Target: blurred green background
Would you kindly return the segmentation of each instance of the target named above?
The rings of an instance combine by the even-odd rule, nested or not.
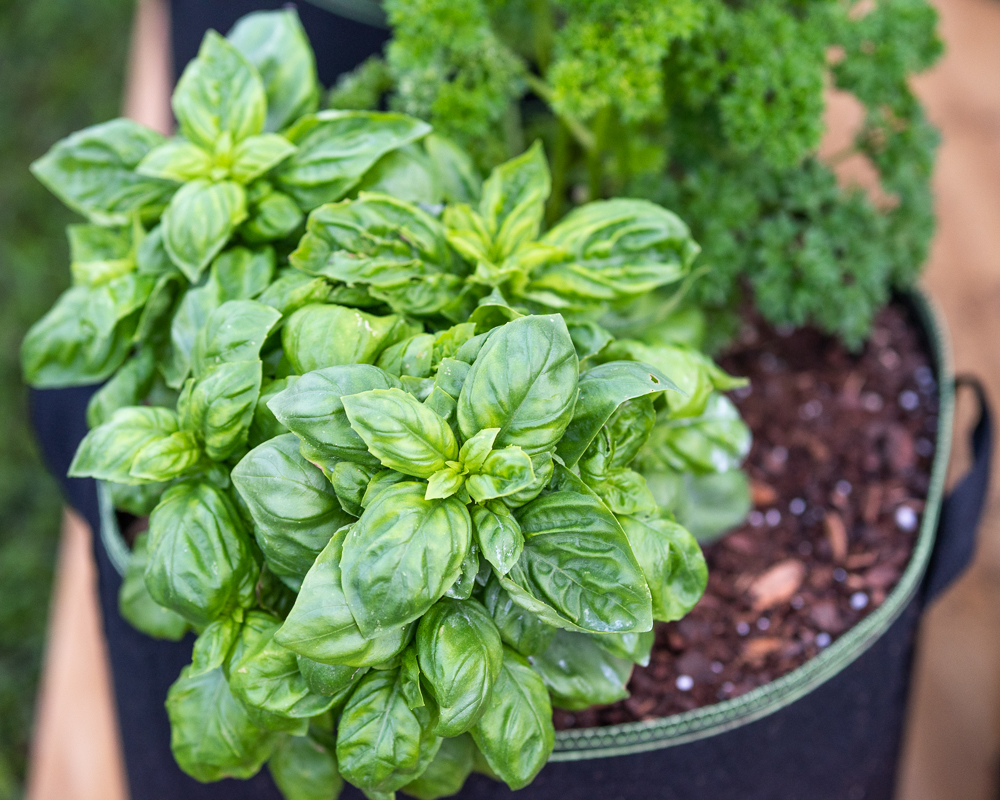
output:
[[[22,338],[29,325],[44,313],[67,284],[69,276],[64,226],[74,219],[28,172],[29,164],[59,139],[80,128],[119,115],[133,0],[0,0],[0,421],[0,596],[0,800],[21,798],[58,541],[61,502],[55,482],[42,468],[27,417],[27,392],[21,381],[18,352]]]

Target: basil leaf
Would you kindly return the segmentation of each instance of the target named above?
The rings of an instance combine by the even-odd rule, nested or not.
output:
[[[147,517],[159,502],[162,495],[168,487],[168,483],[145,483],[132,485],[110,482],[104,482],[109,491],[113,506],[116,510],[120,510],[138,517]]]
[[[213,182],[199,179],[185,184],[177,191],[163,215],[163,239],[165,248],[171,259],[192,282],[196,282],[203,271],[229,240],[234,230],[246,217],[246,201],[244,189],[237,183],[231,181]]]
[[[628,697],[630,693],[626,687],[632,672],[632,662],[609,654],[588,636],[559,629],[548,647],[543,653],[533,656],[529,660],[542,679],[551,694],[553,706],[569,710],[581,710],[594,705],[606,705]]]
[[[450,466],[433,473],[429,478],[424,498],[428,500],[447,498],[461,491],[465,484],[465,476]]]
[[[517,510],[516,516],[525,539],[524,549],[516,571],[502,581],[516,602],[523,602],[523,595],[511,592],[513,584],[555,611],[561,627],[597,632],[647,631],[652,625],[650,594],[641,570],[630,548],[628,540],[615,518],[595,496],[577,491],[560,490],[539,497]],[[538,614],[543,608],[533,606],[528,608]]]
[[[439,715],[435,733],[447,737],[459,735],[472,727],[489,701],[503,661],[503,654],[500,635],[487,611],[477,601],[441,599],[421,618],[417,628],[416,645],[421,671],[428,690],[438,705]]]
[[[158,439],[144,446],[137,454],[130,469],[130,477],[141,481],[165,482],[186,474],[198,467],[201,460],[201,449],[195,435],[189,431],[178,431],[164,438]]]
[[[136,537],[119,592],[118,605],[119,613],[136,629],[154,638],[180,642],[188,628],[187,621],[180,615],[156,603],[151,597],[145,584],[144,575],[147,562],[147,534],[143,533]]]
[[[107,383],[92,396],[87,407],[87,425],[92,429],[110,420],[115,411],[121,408],[138,405],[148,394],[155,376],[155,358],[151,349],[143,349],[124,364]]]
[[[369,390],[341,398],[349,423],[365,442],[369,450],[384,466],[414,477],[428,478],[458,456],[458,446],[453,433],[444,420],[410,395],[398,389]]]
[[[233,148],[232,163],[229,169],[229,174],[236,183],[246,185],[274,167],[295,152],[295,147],[283,137],[275,133],[266,133],[248,137],[239,143]]]
[[[391,792],[409,782],[419,763],[422,731],[418,718],[407,705],[403,693],[399,670],[372,671],[363,678],[349,700],[341,716],[338,726],[336,751],[341,774],[351,783],[365,790]]]
[[[209,316],[222,303],[219,283],[209,275],[203,277],[200,283],[194,286],[184,293],[171,320],[170,329],[170,361],[161,367],[167,384],[172,388],[181,388],[191,369],[191,357],[198,334],[207,321]]]
[[[300,453],[298,440],[291,433],[274,438],[256,447],[241,460],[232,471],[233,484],[246,503],[254,522],[256,537],[270,567],[280,576],[303,577],[336,531],[352,520],[341,507],[332,487],[321,471],[305,460]]]
[[[248,14],[240,18],[226,37],[257,69],[262,79],[267,99],[267,114],[264,129],[268,131],[279,131],[303,115],[314,111],[318,104],[320,88],[317,81],[315,61],[312,48],[295,10],[291,8],[278,11],[261,11]]]
[[[542,452],[531,457],[532,467],[534,474],[534,481],[523,489],[503,497],[504,504],[511,508],[517,508],[536,498],[548,485],[552,477],[555,465],[552,454],[548,452]]]
[[[169,258],[163,243],[163,229],[161,224],[157,224],[153,229],[149,231],[136,248],[135,258],[138,271],[142,273],[161,276],[167,273],[178,273],[177,269]]]
[[[393,375],[400,376],[428,377],[431,373],[432,360],[435,338],[432,334],[419,334],[385,349],[379,357],[376,365]]]
[[[260,243],[284,239],[296,231],[302,223],[304,215],[292,198],[281,192],[272,191],[262,198],[252,203],[249,212],[249,217],[240,228],[241,238],[250,243]]]
[[[178,419],[176,413],[169,409],[150,407],[128,407],[116,410],[109,421],[90,431],[80,444],[69,469],[70,477],[89,477],[126,484],[138,483],[131,475],[131,468],[138,454],[151,443],[165,439],[178,430]]]
[[[643,632],[636,632],[617,634],[587,634],[595,643],[613,656],[644,666],[648,666],[652,647],[655,641],[655,630]]]
[[[458,403],[458,423],[466,439],[485,428],[500,428],[495,446],[519,445],[529,456],[550,449],[561,439],[572,416],[577,392],[578,360],[564,322],[559,315],[522,317],[505,325],[489,337],[472,366],[463,384]]]
[[[47,153],[32,164],[30,169],[36,178],[69,207],[99,224],[127,224],[129,213],[144,207],[163,203],[176,186],[172,183],[138,174],[134,170],[148,152],[165,141],[164,136],[127,119],[121,118],[83,129],[56,143]]]
[[[70,248],[71,270],[74,285],[95,286],[130,272],[136,268],[133,252],[132,236],[129,228],[112,228],[95,225],[69,225],[66,230]]]
[[[592,322],[585,322],[568,325],[568,329],[581,362],[585,359],[597,354],[608,344],[613,340],[613,336],[601,326]]]
[[[649,365],[630,361],[614,361],[593,367],[580,375],[579,384],[579,397],[571,421],[557,447],[557,452],[568,467],[575,465],[604,426],[618,408],[628,400],[677,388],[675,384],[665,375]]]
[[[321,694],[345,700],[350,691],[368,671],[369,667],[354,667],[342,665],[331,665],[317,662],[300,655],[298,659],[298,668],[311,691]]]
[[[269,771],[285,800],[336,800],[344,786],[334,754],[308,736],[297,736],[285,735],[279,740],[268,762]]]
[[[616,469],[608,472],[604,479],[587,481],[588,486],[600,497],[608,508],[616,515],[638,515],[645,516],[657,514],[658,510],[656,502],[648,487],[643,476],[629,469]]]
[[[185,482],[168,490],[149,518],[149,562],[146,569],[146,585],[155,602],[180,614],[196,625],[202,625],[237,609],[249,607],[254,600],[254,591],[259,571],[250,540],[236,511],[227,497],[218,489],[206,482]]]
[[[224,461],[246,447],[250,427],[260,392],[262,377],[262,368],[260,360],[218,364],[211,368],[197,380],[191,379],[182,397],[186,402],[181,417],[182,426],[195,431],[204,443],[207,456],[214,461]]]
[[[470,495],[478,504],[490,499],[509,496],[532,485],[535,479],[531,460],[525,452],[516,446],[510,446],[501,450],[494,450],[486,458],[482,465],[469,476],[466,483]]]
[[[199,781],[209,782],[228,777],[247,779],[256,774],[271,755],[276,739],[275,734],[263,731],[254,724],[245,708],[231,693],[221,667],[195,674],[189,665],[181,673],[168,692],[166,704],[171,730],[171,747],[174,757],[181,769]]]
[[[382,156],[365,175],[357,187],[358,192],[374,192],[383,193],[402,201],[432,205],[440,203],[442,199],[442,191],[434,165],[418,145],[410,144]]]
[[[723,533],[741,524],[752,507],[752,500],[748,478],[742,470],[736,469],[721,473],[711,473],[700,475],[692,473],[653,472],[647,473],[647,482],[661,507],[674,513],[678,521],[702,543],[709,543]]]
[[[701,597],[707,584],[708,571],[704,556],[695,538],[677,523],[664,519],[641,519],[633,517],[621,517],[621,524],[646,577],[652,597],[653,619],[666,622],[680,619],[691,610]]]
[[[227,617],[208,624],[198,636],[193,645],[192,660],[189,669],[192,675],[200,674],[219,668],[226,669],[230,658],[245,629],[257,627],[262,617],[270,625],[270,617],[259,612],[248,612],[243,625],[234,617]]]
[[[294,652],[320,663],[358,667],[380,665],[402,652],[409,642],[413,626],[405,626],[386,631],[372,639],[363,636],[351,612],[342,586],[341,559],[347,528],[337,532],[317,558],[304,579],[293,609],[275,636],[276,641]]]
[[[223,364],[241,362],[255,362],[259,359],[261,347],[280,317],[279,313],[270,307],[252,300],[227,301],[211,312],[195,340],[191,355],[192,368],[196,379],[204,376],[210,368]]]
[[[323,204],[341,199],[357,184],[365,173],[385,154],[420,138],[430,132],[430,126],[418,120],[398,114],[354,111],[322,111],[301,117],[284,135],[297,147],[297,152],[281,166],[277,180],[282,190],[293,197],[304,210],[310,210]]]
[[[346,460],[370,466],[379,466],[379,460],[370,454],[365,443],[350,425],[341,398],[374,389],[398,388],[399,384],[395,378],[372,365],[352,364],[327,368],[306,373],[292,385],[269,401],[269,406],[279,421],[295,434],[302,442],[303,451],[308,458],[331,472],[339,461]]]
[[[283,434],[289,433],[288,429],[276,418],[267,403],[295,382],[297,377],[290,377],[264,383],[256,405],[248,436],[248,444],[252,448]]]
[[[654,406],[655,395],[646,395],[624,402],[615,412],[606,424],[609,439],[612,446],[611,456],[608,464],[609,468],[620,468],[628,466],[632,463],[648,439],[656,421]]]
[[[519,560],[524,544],[524,538],[516,520],[506,506],[501,503],[489,501],[481,505],[472,506],[471,511],[475,538],[484,557],[502,575],[506,575]]]
[[[233,247],[220,254],[213,262],[211,268],[213,276],[219,287],[220,298],[224,301],[253,299],[262,293],[271,284],[275,270],[276,258],[273,248],[265,247],[253,250],[243,247]]]
[[[545,622],[536,615],[515,602],[494,573],[488,580],[483,595],[483,604],[491,615],[499,631],[503,642],[523,655],[527,656],[544,651],[548,646],[557,629]]]
[[[235,143],[261,132],[266,116],[267,102],[263,84],[257,70],[237,48],[214,31],[209,30],[204,37],[197,57],[188,64],[178,82],[172,97],[172,107],[184,136],[192,142],[207,149],[213,149],[220,137],[227,132]]]
[[[257,299],[261,302],[274,308],[286,317],[291,315],[303,307],[311,304],[324,302],[330,294],[330,287],[324,280],[307,276],[293,269],[286,269],[279,272],[277,277]]]
[[[482,180],[471,158],[451,140],[431,132],[424,138],[423,143],[427,153],[433,163],[435,172],[442,191],[444,200],[449,204],[462,203],[472,203],[478,201],[482,192]]]
[[[445,593],[445,597],[460,600],[468,600],[472,595],[481,568],[478,555],[478,547],[476,543],[472,542],[463,560],[460,576]],[[459,498],[464,502],[465,498]]]
[[[435,757],[419,777],[402,787],[404,793],[419,800],[436,800],[454,795],[460,791],[473,768],[475,746],[468,734],[457,737],[444,739]]]
[[[471,542],[471,523],[465,506],[454,498],[428,501],[424,499],[425,485],[420,483],[403,482],[386,489],[371,502],[345,539],[342,564],[344,592],[359,629],[367,636],[403,625],[421,617],[459,577],[463,561]]]
[[[339,501],[344,509],[354,516],[360,516],[363,509],[361,504],[372,478],[377,470],[373,467],[366,466],[346,461],[336,463],[329,477]]]
[[[176,310],[187,286],[186,279],[170,264],[173,271],[156,276],[156,281],[140,314],[133,338],[134,342],[142,344],[156,344],[158,350],[171,327],[168,319]]]
[[[148,152],[136,168],[136,172],[141,175],[182,183],[201,178],[207,178],[212,174],[213,162],[211,153],[202,148],[182,138],[175,138],[161,144]]]
[[[535,240],[538,236],[544,215],[545,203],[551,190],[551,179],[541,143],[539,140],[523,154],[495,168],[483,185],[480,206],[480,213],[494,242],[492,262],[498,263],[515,251],[521,244]]]
[[[554,745],[554,732],[549,695],[541,678],[522,657],[509,648],[504,648],[502,668],[494,687],[493,695],[471,733],[476,744],[494,773],[512,789],[519,789],[530,783],[548,760]]]
[[[499,432],[500,428],[488,428],[480,431],[470,438],[463,444],[459,453],[459,460],[464,468],[470,471],[477,471],[481,469],[491,452],[495,440]]]
[[[375,316],[353,309],[335,305],[308,305],[293,313],[282,330],[282,344],[286,355],[295,370],[301,375],[327,367],[354,364],[373,364],[384,349],[406,336],[407,327],[405,322],[398,316]]]

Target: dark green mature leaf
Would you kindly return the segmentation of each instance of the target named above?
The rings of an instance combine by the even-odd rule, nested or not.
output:
[[[409,328],[403,319],[395,315],[375,316],[357,310],[336,305],[307,305],[294,313],[287,321],[282,331],[282,342],[286,356],[296,371],[301,375],[327,367],[354,364],[373,364],[384,349],[407,336]]]
[[[201,179],[184,184],[173,197],[163,216],[163,237],[165,248],[171,259],[192,282],[196,282],[203,271],[229,240],[234,230],[246,217],[246,199],[243,187],[232,181],[211,182]]]
[[[645,632],[616,634],[588,634],[598,645],[613,656],[644,666],[648,666],[651,652],[655,639],[655,630]]]
[[[708,572],[704,556],[695,538],[679,524],[661,518],[643,519],[623,516],[620,521],[645,576],[652,596],[653,617],[658,621],[667,622],[680,619],[691,610],[701,597],[707,584]]]
[[[458,405],[458,419],[463,435],[467,438],[485,428],[500,427],[495,446],[519,445],[529,456],[551,449],[561,438],[573,414],[577,391],[578,360],[562,316],[524,316],[505,325],[490,336],[476,358],[463,384]]]
[[[628,697],[630,693],[626,687],[632,672],[632,662],[611,655],[588,636],[559,629],[546,651],[530,657],[529,661],[541,677],[552,696],[553,706],[570,710],[581,710],[594,705],[606,705]]]
[[[417,627],[416,646],[422,675],[429,692],[437,703],[439,715],[435,733],[447,737],[457,736],[473,727],[489,700],[503,661],[502,643],[498,630],[486,610],[475,600],[453,600],[445,598],[434,605],[421,619]]]
[[[343,461],[336,464],[329,476],[339,501],[346,511],[355,516],[360,516],[363,509],[361,504],[371,480],[375,473],[379,471],[376,467],[367,466],[347,461]]]
[[[496,167],[483,185],[480,206],[480,213],[494,242],[493,262],[498,263],[516,251],[521,244],[534,241],[538,236],[544,214],[545,204],[551,190],[551,179],[541,142],[537,142],[522,155]]]
[[[377,367],[361,364],[351,364],[312,371],[301,376],[295,383],[269,401],[269,407],[280,422],[300,438],[305,456],[331,473],[338,461],[345,460],[371,466],[379,466],[379,460],[370,454],[365,443],[350,425],[342,401],[343,397],[374,389],[400,388],[398,380]]]
[[[151,349],[146,348],[140,351],[123,365],[108,382],[91,397],[87,407],[87,423],[89,428],[95,428],[109,420],[115,411],[123,407],[136,406],[146,397],[152,385],[155,375],[155,356]]]
[[[118,603],[119,613],[136,629],[154,638],[175,641],[181,640],[188,629],[188,623],[182,616],[156,603],[151,597],[145,584],[144,574],[147,562],[147,544],[148,534],[143,533],[136,537],[119,593]]]
[[[307,305],[324,302],[330,294],[330,288],[326,281],[318,278],[311,278],[294,269],[286,269],[279,272],[277,277],[257,299],[261,302],[274,308],[287,317]]]
[[[638,462],[641,467],[647,469],[665,468],[680,472],[721,473],[738,468],[749,452],[752,438],[751,432],[741,418],[735,405],[722,393],[713,393],[709,398],[703,413],[697,417],[665,418],[658,419],[646,444],[640,454]]]
[[[431,334],[418,334],[387,348],[383,351],[378,360],[377,366],[396,376],[404,375],[418,377],[426,377],[431,374],[432,362],[435,343],[435,336]]]
[[[220,254],[211,265],[214,277],[219,286],[219,295],[222,301],[254,299],[271,284],[275,270],[276,258],[273,248],[265,247],[252,250],[244,247],[232,247]]]
[[[348,533],[346,528],[337,532],[306,575],[294,606],[282,627],[275,635],[276,641],[291,650],[312,660],[325,664],[359,667],[382,665],[404,650],[410,639],[413,626],[402,626],[370,639],[362,635],[348,605],[342,585],[341,560],[344,540]]]
[[[155,281],[151,276],[129,273],[96,287],[75,286],[63,293],[50,311],[30,328],[21,345],[22,366],[27,382],[37,388],[46,388],[93,384],[105,380],[122,364],[128,355],[138,320],[138,313],[152,291]]]
[[[188,665],[168,691],[166,703],[171,729],[171,749],[178,764],[187,774],[204,783],[230,777],[247,779],[256,774],[271,755],[276,741],[276,734],[261,730],[251,720],[247,711],[231,692],[221,666],[197,673]]]
[[[650,592],[628,541],[616,519],[596,497],[585,492],[582,483],[577,491],[558,490],[536,499],[516,511],[516,515],[525,539],[521,560],[509,576],[500,580],[515,600],[553,624],[580,630],[609,633],[648,630],[652,624]]]
[[[223,364],[241,362],[253,362],[259,359],[262,345],[280,317],[279,313],[271,307],[252,300],[227,301],[211,312],[196,338],[191,353],[192,370],[196,379],[204,376],[210,368]]]
[[[209,458],[216,461],[224,461],[246,446],[248,433],[261,387],[262,367],[258,360],[220,364],[211,368],[199,379],[189,379],[178,405],[181,415],[181,424],[186,428],[197,433],[204,445]]]
[[[197,57],[187,65],[172,96],[172,106],[184,136],[197,145],[212,150],[221,136],[228,133],[235,144],[262,131],[267,111],[267,99],[260,75],[247,58],[232,44],[211,29],[204,37]]]
[[[420,478],[428,478],[458,456],[458,444],[451,429],[441,417],[406,392],[394,388],[371,390],[341,398],[350,425],[365,442],[370,453],[378,458],[384,466],[405,474]]]
[[[637,515],[644,516],[653,515],[658,512],[657,504],[642,475],[630,469],[612,469],[602,479],[586,479],[587,484],[615,515]]]
[[[515,791],[530,783],[547,761],[554,745],[554,733],[548,692],[541,678],[520,655],[508,648],[503,649],[503,665],[495,685],[492,697],[471,732],[474,741],[496,775]]]
[[[204,625],[221,616],[252,604],[259,570],[250,541],[237,512],[225,494],[207,482],[185,482],[168,490],[150,517],[149,560],[146,570],[146,584],[152,597],[157,603],[178,613],[196,625]]]
[[[42,183],[68,206],[99,224],[125,224],[131,212],[144,207],[164,203],[176,184],[137,174],[134,169],[149,151],[164,141],[163,136],[130,120],[122,118],[86,128],[57,143],[43,156],[31,165],[32,172]]]
[[[430,131],[430,125],[404,115],[370,112],[323,111],[302,117],[285,134],[298,149],[294,156],[284,163],[278,173],[278,182],[282,190],[293,197],[304,210],[310,210],[323,204],[341,199],[360,181],[362,177],[384,154],[423,137]]]
[[[457,794],[461,789],[473,768],[475,745],[470,736],[464,735],[457,737],[444,739],[435,757],[419,777],[402,787],[403,793],[421,800],[437,800]]]
[[[519,560],[524,544],[524,539],[517,521],[509,510],[503,503],[488,501],[481,505],[471,507],[474,535],[483,556],[501,575],[506,575]]]
[[[175,412],[166,408],[144,407],[128,407],[116,410],[109,421],[90,431],[81,443],[69,468],[69,476],[74,477],[89,477],[126,484],[140,482],[131,476],[131,468],[140,452],[149,445],[165,439],[178,431],[178,418]]]
[[[557,447],[557,452],[569,467],[575,465],[604,426],[618,408],[628,400],[677,388],[668,376],[649,365],[630,361],[613,361],[593,367],[581,374],[579,381],[579,395],[572,419]]]
[[[265,380],[262,385],[262,389],[255,408],[248,437],[248,444],[252,448],[290,431],[276,418],[267,404],[271,399],[294,383],[298,378],[294,376],[289,377],[271,381]]]
[[[557,629],[542,620],[536,615],[514,602],[509,593],[502,586],[496,575],[492,575],[487,582],[483,596],[483,603],[491,615],[500,633],[503,642],[523,655],[528,656],[542,652],[547,648]]]
[[[305,460],[299,452],[299,443],[295,435],[285,434],[266,441],[248,453],[232,470],[232,482],[246,503],[253,518],[257,540],[271,569],[279,575],[290,577],[303,577],[336,531],[352,519],[342,508],[332,487],[320,470]]]
[[[403,695],[399,669],[371,672],[364,677],[350,698],[341,716],[338,726],[336,751],[341,774],[354,785],[369,791],[390,792],[400,788],[412,779],[420,761],[422,727],[418,718],[408,706]]]
[[[285,735],[279,739],[268,762],[269,771],[285,800],[337,800],[343,786],[335,756],[331,751],[308,736],[297,736]]]
[[[290,236],[303,223],[304,215],[293,199],[284,193],[272,191],[262,197],[251,202],[247,220],[242,225],[239,232],[242,238],[249,243],[260,243],[280,240]]]
[[[299,655],[297,659],[299,670],[310,689],[314,692],[336,698],[335,705],[341,700],[345,700],[353,686],[367,673],[369,667],[355,667],[343,665],[332,665],[320,663]]]
[[[387,489],[371,502],[345,539],[343,550],[343,587],[351,611],[362,633],[369,636],[398,627],[417,619],[426,612],[460,576],[466,553],[471,544],[471,522],[465,506],[455,498],[425,501],[425,484],[405,481]]]
[[[241,17],[227,35],[227,39],[256,67],[263,81],[267,100],[267,115],[264,127],[265,131],[280,131],[305,114],[315,111],[318,104],[319,91],[313,50],[294,8],[277,11],[259,11]]]

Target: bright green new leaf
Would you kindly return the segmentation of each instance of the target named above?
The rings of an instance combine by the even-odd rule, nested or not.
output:
[[[541,142],[538,141],[522,155],[496,167],[483,185],[480,203],[480,213],[494,242],[492,262],[498,263],[516,251],[521,244],[536,240],[544,214],[545,203],[551,190],[551,179]]]
[[[136,268],[132,231],[128,228],[112,228],[103,226],[78,224],[67,226],[67,233],[70,249],[70,266],[74,285],[96,286],[130,272]]]
[[[69,469],[70,477],[90,477],[118,483],[130,484],[138,482],[131,474],[131,468],[138,454],[146,447],[155,442],[164,440],[178,431],[178,417],[174,411],[162,408],[140,406],[122,408],[115,411],[110,420],[89,432],[79,446]]]
[[[238,143],[233,149],[232,162],[228,168],[228,175],[237,183],[245,185],[272,169],[295,152],[295,147],[283,137],[275,133],[265,133],[249,137]]]
[[[477,472],[482,469],[487,458],[492,451],[493,445],[500,430],[499,428],[487,428],[480,431],[471,437],[462,445],[458,459],[464,468],[472,472]]]
[[[194,433],[190,431],[177,431],[164,438],[158,439],[144,446],[137,454],[130,468],[131,477],[140,481],[165,482],[185,475],[198,467],[202,457],[201,447]]]
[[[535,480],[531,459],[520,447],[510,446],[503,449],[491,451],[478,469],[473,470],[467,479],[466,484],[470,495],[478,504],[491,499],[510,496],[531,486]]]
[[[213,160],[210,152],[182,138],[174,138],[149,151],[136,168],[136,172],[142,175],[182,183],[202,178],[210,178],[213,167]]]
[[[244,189],[237,183],[231,181],[213,182],[200,179],[185,184],[176,192],[163,216],[163,234],[165,248],[171,259],[192,282],[196,282],[203,271],[229,240],[234,230],[246,217],[246,201]]]

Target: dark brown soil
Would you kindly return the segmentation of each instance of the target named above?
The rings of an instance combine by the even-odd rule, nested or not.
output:
[[[880,313],[871,340],[862,353],[854,357],[835,341],[812,330],[777,331],[757,321],[745,325],[738,345],[720,361],[730,373],[750,377],[752,386],[732,394],[755,438],[746,466],[752,481],[755,508],[741,528],[705,549],[710,574],[707,592],[694,610],[681,621],[658,626],[649,667],[635,667],[630,684],[631,698],[612,705],[579,712],[554,711],[556,729],[609,725],[667,716],[737,697],[800,666],[882,604],[903,573],[914,544],[929,485],[937,427],[937,390],[924,340],[905,309],[896,305]]]

